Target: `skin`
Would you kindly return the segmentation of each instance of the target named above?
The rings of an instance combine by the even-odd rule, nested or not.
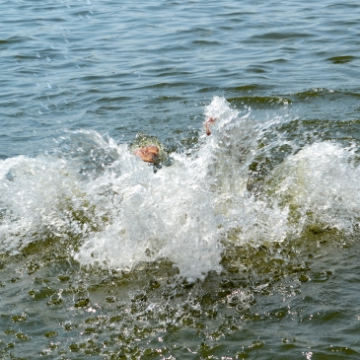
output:
[[[150,145],[150,146],[143,147],[135,150],[134,152],[134,156],[135,155],[142,159],[144,162],[153,163],[157,160],[159,154],[159,150],[160,151],[158,147],[154,145]]]
[[[154,145],[149,145],[151,146],[142,147],[137,149],[132,153],[142,159],[144,162],[153,163],[158,159],[159,153],[160,151],[158,147]],[[204,125],[207,136],[211,135],[211,126],[215,124],[215,119],[211,117],[205,121]]]
[[[206,133],[208,136],[211,135],[211,129],[210,131],[211,126],[215,124],[215,120],[214,118],[210,118],[206,120],[204,124]]]

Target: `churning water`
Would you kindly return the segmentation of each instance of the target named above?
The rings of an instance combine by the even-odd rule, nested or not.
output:
[[[360,303],[359,298],[360,150],[360,102],[358,45],[360,5],[353,3],[340,4],[329,0],[306,5],[291,1],[269,2],[159,1],[124,3],[67,0],[57,3],[1,2],[0,27],[0,112],[0,359],[77,359],[90,357],[98,359],[326,359],[359,358]],[[131,144],[139,131],[159,138],[168,156],[159,166],[149,165],[131,153]],[[217,120],[206,137],[203,124],[209,117]]]

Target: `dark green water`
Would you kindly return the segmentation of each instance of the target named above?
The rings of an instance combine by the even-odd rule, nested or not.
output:
[[[90,1],[32,2],[20,1],[0,1],[0,359],[92,359],[360,359],[359,240],[360,203],[359,182],[360,106],[359,65],[360,5],[355,2],[320,1],[313,4],[290,1],[164,1],[130,2]],[[169,157],[155,169],[131,154],[129,147],[139,131],[159,138]],[[210,117],[216,120],[211,136],[206,137],[203,122]]]

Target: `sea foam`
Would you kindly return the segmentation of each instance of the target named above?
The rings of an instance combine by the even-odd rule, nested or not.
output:
[[[355,163],[355,150],[333,142],[315,142],[289,154],[283,161],[268,168],[261,178],[257,179],[259,186],[252,188],[254,173],[251,169],[260,152],[271,158],[271,153],[259,145],[273,123],[279,123],[279,118],[261,122],[249,110],[242,114],[230,106],[224,98],[215,97],[204,111],[205,118],[215,118],[211,137],[201,136],[199,147],[189,152],[171,153],[172,165],[164,167],[155,172],[153,167],[130,153],[127,144],[117,144],[113,139],[106,139],[94,131],[68,132],[59,143],[60,152],[31,158],[21,156],[0,161],[0,251],[12,254],[20,251],[31,243],[43,241],[50,238],[65,243],[69,255],[85,266],[96,266],[121,270],[130,269],[143,262],[167,260],[179,269],[180,276],[188,278],[203,278],[210,271],[220,272],[222,256],[228,247],[250,244],[257,246],[299,237],[307,226],[315,224],[323,228],[332,228],[349,233],[357,226],[360,212],[360,200],[358,188],[359,170]]]

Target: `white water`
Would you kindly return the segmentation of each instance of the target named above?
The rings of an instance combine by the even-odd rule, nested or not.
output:
[[[307,225],[315,223],[324,228],[332,228],[351,233],[358,223],[360,204],[358,180],[360,171],[353,163],[354,151],[331,142],[315,143],[286,158],[284,162],[271,171],[263,182],[262,190],[257,193],[246,190],[249,177],[248,168],[258,152],[258,143],[263,131],[280,119],[271,119],[266,123],[258,123],[249,113],[241,117],[223,98],[215,97],[205,109],[205,116],[218,119],[210,137],[203,137],[201,148],[190,155],[172,154],[173,164],[154,173],[153,168],[128,152],[128,145],[118,145],[112,140],[106,140],[94,131],[69,133],[64,143],[70,144],[66,154],[31,158],[23,156],[3,160],[0,164],[0,208],[3,214],[0,224],[0,252],[16,253],[30,243],[50,237],[69,244],[67,252],[82,264],[121,269],[129,269],[143,261],[152,261],[165,258],[178,267],[182,276],[190,278],[201,278],[210,271],[221,271],[220,260],[224,247],[249,243],[256,245],[264,243],[281,242],[285,239],[300,235]],[[74,250],[70,243],[75,237],[79,239],[79,250]],[[227,240],[227,234],[235,228],[237,235],[236,239]],[[292,219],[289,208],[295,208],[299,217]]]

